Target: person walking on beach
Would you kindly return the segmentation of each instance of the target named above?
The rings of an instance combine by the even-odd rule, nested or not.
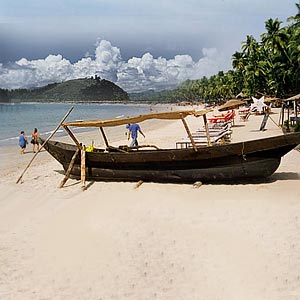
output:
[[[33,130],[32,135],[31,144],[33,144],[33,152],[35,152],[35,147],[37,147],[37,151],[39,151],[39,146],[38,137],[39,137],[37,128],[34,128],[34,132]]]
[[[28,141],[24,131],[21,131],[21,135],[19,137],[19,145],[21,148],[21,154],[24,154],[25,152],[26,146],[28,143]]]
[[[145,139],[145,136],[140,127],[139,124],[138,124],[132,123],[134,124],[130,124],[126,125],[126,127],[128,130],[128,140],[129,140],[131,136],[132,140],[130,144],[130,147],[137,147],[138,145],[137,136],[138,138],[138,132],[140,132],[143,136]]]

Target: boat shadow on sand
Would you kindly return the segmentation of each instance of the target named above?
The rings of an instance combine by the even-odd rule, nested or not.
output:
[[[277,172],[279,173],[275,173],[268,179],[272,179],[273,181],[282,180],[300,180],[300,173],[290,172]]]
[[[76,178],[73,176],[71,174],[69,178],[74,180],[74,179],[77,181],[70,183],[65,183],[63,187],[70,187],[78,185],[81,183],[81,180],[77,178]],[[95,182],[94,180],[89,180],[91,181],[87,181],[87,185],[86,185],[85,189],[87,189],[92,186]],[[54,170],[54,172],[58,173],[64,176],[66,175],[65,171],[63,170]]]
[[[300,173],[290,172],[277,172],[266,178],[247,178],[239,180],[231,181],[232,180],[226,181],[219,181],[216,183],[210,183],[208,184],[216,185],[220,184],[233,185],[238,185],[257,184],[264,184],[273,183],[277,181],[297,180],[300,180]]]
[[[290,172],[277,172],[266,178],[246,178],[239,180],[226,180],[215,182],[205,182],[202,184],[217,185],[221,184],[230,185],[238,185],[259,184],[263,184],[274,183],[278,181],[296,180],[300,180],[300,173]]]
[[[275,173],[269,177],[265,178],[252,178],[237,180],[224,180],[222,181],[218,180],[218,182],[203,182],[204,185],[218,185],[222,184],[229,185],[236,185],[259,184],[264,184],[273,183],[277,181],[296,180],[300,180],[300,173],[290,172],[279,172]],[[64,187],[68,187],[75,186],[81,183],[80,179],[71,175],[69,178],[77,181],[67,184],[67,182],[64,186]],[[103,181],[87,180],[87,182],[86,189],[87,189],[92,186],[95,182],[101,183],[102,182],[115,182],[111,180],[107,181]],[[53,170],[61,175],[65,175],[65,172],[62,170]],[[192,185],[195,183],[175,183],[173,184],[180,185]],[[159,183],[158,181],[158,184],[165,184],[163,183]],[[131,183],[133,182],[135,181],[131,181]]]

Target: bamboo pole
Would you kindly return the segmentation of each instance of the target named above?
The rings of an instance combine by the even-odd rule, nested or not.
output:
[[[295,103],[295,110],[296,124],[300,123],[299,122],[298,117],[298,111],[296,99],[294,103]]]
[[[107,139],[103,128],[101,127],[99,128],[104,140],[106,147],[109,148],[109,144]]]
[[[74,107],[75,106],[72,106],[63,118],[58,125],[54,130],[50,136],[46,139],[39,149],[34,155],[24,170],[20,176],[17,180],[16,183],[19,183],[21,179],[27,170],[28,169],[35,158],[41,150],[50,139],[57,131],[68,116],[72,111]]]
[[[77,148],[71,160],[68,168],[64,178],[61,182],[59,188],[62,188],[67,181],[70,175],[72,169],[75,162],[75,160],[80,150],[80,148]]]
[[[287,121],[288,119],[287,126],[288,131],[289,129],[290,115],[289,105],[289,101],[288,103],[287,112]]]
[[[280,128],[280,127],[270,115],[268,115],[268,116],[273,123],[278,127]]]
[[[143,180],[139,180],[136,184],[134,188],[135,189],[139,188],[143,183]]]
[[[81,185],[82,185],[81,187],[82,191],[86,190],[86,184],[85,186],[86,176],[86,154],[85,147],[84,144],[81,150]]]
[[[194,140],[191,133],[185,120],[183,116],[181,116],[181,119],[184,125],[186,131],[192,144],[194,151],[197,152],[197,148]]]
[[[211,146],[211,143],[209,130],[207,121],[206,114],[204,114],[203,117],[204,123],[206,134],[208,146]]]
[[[71,138],[77,146],[80,150],[82,147],[82,146],[76,138],[72,132],[67,126],[63,125],[63,127],[67,132]]]
[[[278,125],[279,127],[281,125],[282,127],[283,123],[282,120],[283,108],[283,104],[282,107],[281,107],[279,116]]]

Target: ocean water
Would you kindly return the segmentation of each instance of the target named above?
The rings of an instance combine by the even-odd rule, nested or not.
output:
[[[1,124],[0,129],[0,147],[15,145],[18,145],[18,137],[23,129],[29,140],[32,132],[35,127],[38,128],[40,136],[45,138],[50,135],[73,104],[43,103],[18,103],[14,104],[0,104],[0,120]],[[150,113],[151,106],[146,104],[74,104],[74,109],[68,117],[66,121],[96,119],[111,119],[119,117],[135,116],[141,114]],[[65,130],[61,127],[55,135],[66,135]],[[80,132],[88,129],[83,128],[72,128],[73,132]],[[162,109],[156,106],[154,106],[156,111]]]

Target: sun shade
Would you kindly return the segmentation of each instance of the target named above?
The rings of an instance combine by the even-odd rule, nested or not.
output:
[[[221,111],[229,110],[237,108],[243,105],[245,105],[245,102],[241,100],[237,99],[233,99],[229,100],[224,104],[221,106],[220,106],[218,110]]]
[[[63,126],[86,127],[109,127],[122,125],[141,122],[146,120],[155,119],[159,119],[172,120],[184,118],[188,116],[188,115],[192,115],[196,117],[202,116],[206,114],[212,110],[210,109],[208,110],[186,110],[180,111],[164,112],[141,115],[133,117],[121,118],[109,120],[88,120],[76,121],[66,122],[62,124]]]
[[[300,94],[298,94],[296,95],[285,100],[284,99],[285,103],[287,101],[300,101]]]

